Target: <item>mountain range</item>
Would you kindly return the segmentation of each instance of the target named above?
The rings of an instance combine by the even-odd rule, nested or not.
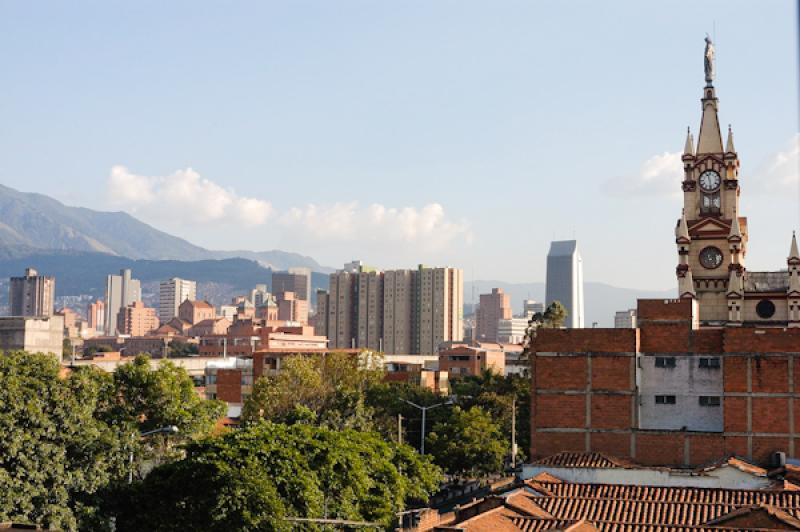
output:
[[[21,192],[0,184],[0,284],[11,275],[20,275],[26,266],[37,267],[43,274],[56,275],[57,296],[88,294],[102,297],[106,275],[130,267],[136,277],[155,290],[157,281],[174,276],[197,280],[199,292],[218,302],[233,294],[244,293],[258,283],[270,283],[271,270],[284,270],[291,267],[306,267],[312,269],[312,289],[327,289],[329,269],[306,255],[278,250],[256,252],[209,250],[159,230],[124,212],[103,212],[85,208],[68,206],[43,194]],[[614,311],[635,307],[636,298],[674,298],[674,291],[649,291],[620,288],[588,281],[585,285],[586,325],[613,326]],[[469,303],[481,293],[487,293],[493,288],[502,288],[510,294],[514,311],[520,313],[523,299],[544,300],[544,283],[510,283],[494,280],[465,282],[465,302]],[[0,305],[8,293],[0,290]]]
[[[34,193],[23,193],[0,184],[0,259],[18,258],[44,252],[79,252],[100,253],[133,259],[194,261],[233,258],[247,258],[258,262],[264,267],[281,270],[291,267],[307,267],[319,272],[333,271],[320,265],[312,258],[295,253],[277,250],[256,252],[240,250],[228,251],[208,250],[154,228],[124,212],[103,212],[81,207],[71,207],[45,195]]]

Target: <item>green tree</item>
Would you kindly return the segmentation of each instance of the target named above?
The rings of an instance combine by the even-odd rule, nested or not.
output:
[[[0,477],[0,521],[15,520],[42,524],[53,529],[76,530],[81,522],[93,515],[97,493],[124,470],[123,440],[117,428],[103,422],[94,414],[107,406],[110,379],[95,368],[76,372],[64,379],[59,377],[61,367],[55,357],[49,355],[10,352],[0,357]]]
[[[544,325],[549,328],[560,328],[564,326],[568,314],[566,309],[560,301],[553,301],[547,308],[542,316]]]
[[[428,436],[426,444],[434,456],[434,462],[451,475],[473,478],[502,471],[507,446],[498,423],[494,421],[489,413],[477,406],[464,410],[457,406],[452,409],[452,414],[446,421],[438,422]]]
[[[225,406],[223,402],[214,400],[206,400],[200,397],[195,390],[193,381],[185,369],[177,366],[168,360],[162,360],[156,368],[152,368],[149,356],[140,354],[131,362],[119,366],[113,375],[114,393],[114,400],[109,411],[105,413],[105,418],[108,422],[118,424],[122,423],[141,431],[153,430],[165,426],[176,425],[180,431],[176,437],[182,440],[200,437],[209,434],[215,427],[215,423],[225,414]]]
[[[290,530],[286,517],[343,519],[376,522],[387,528],[409,500],[426,498],[438,487],[441,477],[438,468],[408,447],[387,444],[375,433],[350,430],[337,431],[301,423],[290,425],[260,422],[215,438],[188,444],[185,459],[156,468],[140,485],[122,489],[116,501],[117,531],[216,530]]]
[[[350,428],[365,430],[372,430],[372,411],[365,402],[365,393],[368,388],[381,382],[385,373],[378,359],[365,360],[360,357],[342,353],[332,353],[325,356],[293,356],[285,358],[278,375],[259,378],[254,385],[252,393],[243,406],[242,419],[245,424],[263,420],[286,422],[297,418],[297,408],[303,407],[303,420],[337,429]]]

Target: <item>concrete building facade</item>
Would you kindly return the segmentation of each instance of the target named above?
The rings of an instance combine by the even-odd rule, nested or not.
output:
[[[636,309],[630,309],[623,311],[618,311],[615,313],[614,324],[614,328],[636,328],[637,320]]]
[[[565,325],[569,328],[584,328],[583,266],[582,260],[575,240],[568,241],[552,241],[547,260],[546,289],[546,307],[558,300],[566,307],[567,314]]]
[[[178,316],[178,308],[183,301],[197,299],[197,286],[195,281],[188,280],[177,278],[173,278],[169,280],[161,282],[159,288],[159,303],[158,316],[161,323],[166,323],[173,318]]]
[[[304,268],[293,268],[285,272],[272,272],[272,293],[278,295],[284,292],[293,292],[298,300],[310,301],[311,289],[311,273],[310,269]]]
[[[24,276],[10,278],[9,297],[10,316],[50,316],[54,315],[55,291],[55,278],[51,276],[41,276],[34,268],[26,268]]]
[[[49,353],[54,355],[61,361],[63,354],[64,324],[63,317],[54,315],[41,317],[0,317],[0,352],[5,351],[22,350],[33,353]]]
[[[143,336],[153,331],[159,327],[159,322],[156,310],[145,306],[143,302],[139,301],[135,301],[121,310],[118,315],[117,326],[117,334],[132,336]]]
[[[502,288],[493,288],[491,293],[487,294],[480,294],[479,299],[479,305],[476,313],[477,325],[476,341],[498,342],[498,324],[499,320],[508,320],[512,318],[512,310],[509,295],[504,292]]]

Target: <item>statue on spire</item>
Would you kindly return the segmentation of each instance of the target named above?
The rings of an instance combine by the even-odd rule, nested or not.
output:
[[[705,78],[707,85],[711,85],[714,79],[715,71],[715,51],[713,43],[707,33],[705,39],[706,44],[705,49],[705,59],[704,63],[705,73]]]

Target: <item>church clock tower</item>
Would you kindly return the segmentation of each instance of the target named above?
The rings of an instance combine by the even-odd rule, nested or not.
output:
[[[722,134],[718,117],[718,102],[714,85],[714,46],[707,36],[705,54],[705,85],[703,89],[701,122],[696,146],[690,130],[687,135],[682,161],[684,169],[683,192],[683,213],[676,226],[676,239],[679,261],[676,271],[680,297],[697,299],[701,322],[734,325],[742,323],[744,261],[747,242],[747,219],[739,216],[739,158],[734,146],[732,130],[728,128],[726,145],[723,149]]]

